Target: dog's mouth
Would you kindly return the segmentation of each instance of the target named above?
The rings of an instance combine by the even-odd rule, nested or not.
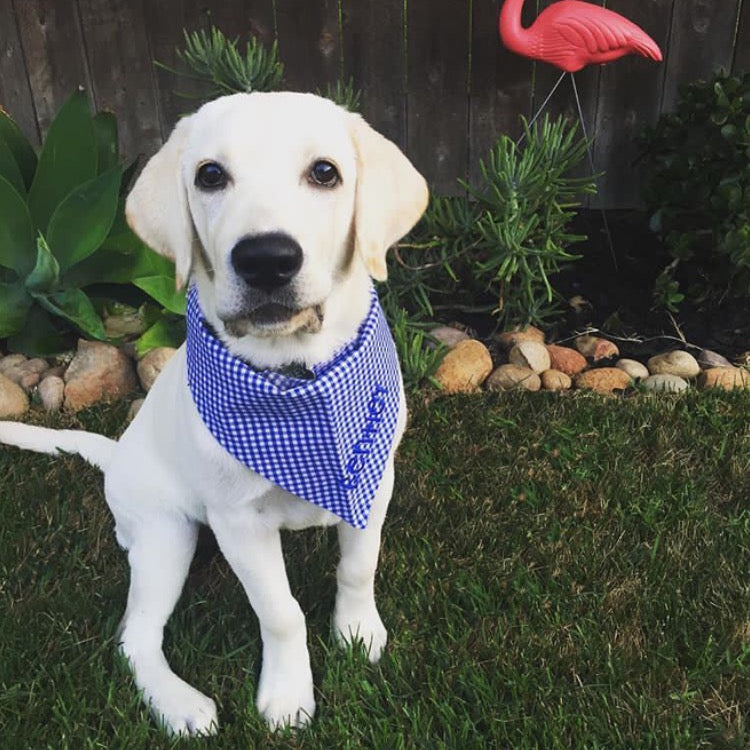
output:
[[[300,309],[295,309],[276,302],[269,302],[255,308],[250,312],[240,316],[229,318],[223,321],[226,332],[233,337],[241,337],[247,335],[253,335],[262,337],[285,336],[294,333],[316,333],[321,329],[323,320],[322,306],[316,305]]]

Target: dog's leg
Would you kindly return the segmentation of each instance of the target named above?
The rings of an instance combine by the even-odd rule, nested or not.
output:
[[[170,733],[181,735],[214,734],[218,727],[215,703],[180,678],[170,669],[162,650],[163,629],[180,595],[196,547],[197,526],[184,518],[149,518],[147,522],[128,528],[127,535],[130,541],[128,553],[131,575],[127,606],[120,630],[120,646],[131,665],[136,683],[152,712]]]
[[[308,724],[315,711],[312,675],[308,651],[305,618],[299,605],[292,595],[286,574],[279,530],[265,525],[263,517],[243,507],[238,509],[209,512],[209,522],[224,555],[238,577],[259,620],[263,645],[262,666],[256,699],[258,710],[274,729],[287,725],[296,727]]]
[[[333,621],[334,634],[343,647],[360,640],[367,651],[370,661],[377,663],[386,644],[387,632],[376,607],[374,592],[374,580],[378,561],[382,526],[393,489],[394,476],[392,459],[385,472],[376,496],[366,530],[358,530],[342,522],[337,526],[341,556],[337,571],[337,593]]]

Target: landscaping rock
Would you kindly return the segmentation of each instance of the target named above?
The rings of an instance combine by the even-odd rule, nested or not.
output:
[[[750,351],[746,351],[741,354],[737,357],[735,361],[738,366],[745,367],[750,367]]]
[[[45,360],[40,358],[28,359],[21,354],[7,355],[0,363],[0,374],[4,375],[21,387],[28,393],[39,383],[42,373],[50,367]]]
[[[565,347],[557,345],[547,345],[547,350],[550,356],[550,369],[558,371],[570,376],[576,375],[587,367],[587,362],[584,356],[573,348]]]
[[[706,369],[721,367],[731,367],[732,365],[730,361],[720,354],[710,350],[704,349],[699,352],[696,358],[701,368]]]
[[[603,367],[582,372],[575,379],[576,388],[587,390],[592,390],[599,393],[608,394],[618,390],[624,390],[631,386],[632,382],[631,378],[624,370],[613,367]]]
[[[144,398],[140,398],[134,400],[131,404],[127,416],[127,421],[130,422],[133,420],[140,410],[145,400]]]
[[[646,389],[653,392],[672,393],[676,393],[684,391],[689,387],[687,381],[680,376],[668,373],[657,373],[649,376],[641,381],[641,385]]]
[[[37,390],[44,408],[48,412],[58,411],[63,405],[65,384],[63,378],[54,375],[45,378],[40,382]]]
[[[743,388],[750,389],[750,372],[744,369],[728,366],[730,367],[719,367],[707,369],[699,376],[698,385],[702,388],[720,388],[726,390],[731,390],[737,388]]]
[[[551,369],[541,373],[541,381],[543,389],[549,391],[563,391],[572,388],[572,381],[570,376],[564,372],[555,369]]]
[[[604,338],[588,335],[585,335],[576,337],[575,342],[576,349],[584,356],[591,359],[595,362],[612,358],[619,355],[619,348],[612,342]]]
[[[480,342],[473,339],[469,339],[458,343],[452,350],[447,353],[435,374],[436,379],[445,393],[475,392],[486,379],[492,370],[492,359],[486,346]]]
[[[105,314],[103,319],[105,330],[108,336],[113,338],[117,338],[130,335],[141,335],[148,327],[148,323],[142,311],[138,310],[118,313],[109,315]]]
[[[545,339],[544,332],[533,326],[529,326],[525,328],[518,327],[512,330],[501,333],[495,337],[498,343],[504,348],[508,350],[512,348],[516,345],[524,341],[531,341],[543,344]]]
[[[18,417],[23,415],[29,409],[29,400],[27,395],[21,387],[6,376],[0,373],[0,418]]]
[[[463,331],[451,326],[440,326],[430,330],[429,334],[434,338],[445,346],[451,349],[455,347],[459,342],[470,339],[468,334]]]
[[[549,369],[551,365],[549,352],[544,344],[534,341],[520,341],[510,351],[508,357],[510,363],[531,369],[537,374]]]
[[[674,375],[686,379],[697,377],[701,370],[700,366],[695,358],[686,351],[676,350],[653,356],[648,360],[647,365],[649,371],[651,375],[663,374],[664,375]]]
[[[174,355],[177,350],[170,347],[157,347],[146,354],[137,365],[137,371],[140,382],[144,390],[148,392],[158,376],[167,363]]]
[[[77,411],[100,401],[113,400],[122,397],[136,388],[137,382],[133,366],[130,360],[116,347],[100,342],[87,341],[80,339],[77,352],[65,374],[65,408]]]
[[[538,374],[528,368],[514,364],[505,364],[495,369],[486,381],[486,387],[492,391],[505,391],[523,389],[531,391],[538,391],[541,387],[541,380]]]
[[[49,377],[57,377],[64,378],[64,374],[67,368],[63,365],[56,365],[51,367],[42,373],[41,377],[41,381],[42,381]]]
[[[649,372],[645,365],[635,360],[624,358],[618,360],[615,365],[615,367],[622,370],[627,373],[633,380],[638,381],[644,379],[649,376]]]

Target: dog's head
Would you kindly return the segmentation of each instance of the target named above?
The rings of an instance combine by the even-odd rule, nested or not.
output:
[[[181,120],[161,150],[147,163],[128,198],[126,212],[131,227],[151,248],[175,260],[178,286],[194,274],[200,284],[202,304],[212,319],[220,322],[222,337],[282,337],[302,331],[319,331],[330,295],[340,281],[360,271],[380,280],[386,279],[385,251],[412,228],[426,208],[427,194],[426,182],[396,146],[369,127],[360,116],[349,113],[328,100],[308,94],[282,93],[256,93],[227,96],[206,104],[194,114]]]

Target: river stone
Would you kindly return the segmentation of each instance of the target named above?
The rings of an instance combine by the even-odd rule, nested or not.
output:
[[[583,335],[576,338],[574,343],[577,350],[586,357],[591,359],[595,362],[615,357],[619,355],[619,350],[615,343],[600,337],[588,335]]]
[[[649,376],[649,372],[646,366],[636,360],[626,358],[622,358],[616,362],[615,367],[628,373],[628,375],[636,381],[641,380]]]
[[[445,393],[467,393],[476,392],[481,384],[485,381],[492,370],[492,359],[486,346],[477,340],[469,339],[459,343],[446,354],[437,371],[435,377]]]
[[[572,348],[555,345],[547,345],[547,350],[550,356],[550,369],[558,371],[570,376],[574,376],[585,369],[587,365],[585,357],[580,353]]]
[[[595,369],[588,370],[578,374],[575,379],[576,388],[587,390],[592,390],[599,393],[608,394],[618,390],[625,390],[632,384],[631,377],[623,370],[613,367],[604,367]]]
[[[531,369],[536,373],[540,373],[550,368],[550,355],[545,345],[535,341],[521,341],[510,350],[508,357],[510,363]]]
[[[6,376],[15,383],[19,385],[28,393],[39,383],[41,376],[49,367],[48,363],[44,359],[38,358],[28,359],[21,354],[6,356],[0,363],[0,373]]]
[[[641,381],[641,385],[646,389],[653,392],[672,393],[676,393],[684,391],[689,388],[687,380],[677,375],[669,373],[656,373],[649,376]]]
[[[136,416],[145,402],[145,398],[140,398],[134,400],[131,404],[127,416],[127,422],[131,422]]]
[[[128,394],[136,388],[137,380],[132,363],[129,358],[114,346],[100,342],[88,341],[81,339],[78,343],[77,353],[65,373],[65,407],[73,411],[77,411],[101,401],[115,400]]]
[[[459,342],[470,339],[468,334],[461,330],[451,326],[439,326],[430,330],[429,333],[432,337],[445,346],[451,349],[455,347]]]
[[[148,392],[158,376],[166,365],[169,360],[173,357],[177,350],[170,347],[158,347],[149,351],[140,361],[137,366],[137,371],[140,382],[144,390]]]
[[[674,375],[686,379],[697,377],[701,370],[700,366],[695,358],[687,352],[680,350],[676,350],[653,356],[648,360],[647,365],[649,371],[651,375],[663,374],[666,375]]]
[[[58,411],[63,405],[65,384],[62,377],[53,375],[43,379],[39,384],[37,389],[43,406],[46,411],[51,412]]]
[[[503,391],[523,389],[531,391],[538,391],[541,387],[541,381],[539,375],[529,368],[514,364],[506,364],[500,366],[493,371],[486,381],[486,387],[492,391]]]
[[[555,369],[551,369],[541,373],[541,381],[543,389],[549,391],[563,391],[572,388],[572,381],[570,376],[564,372]]]
[[[0,373],[0,418],[20,417],[29,409],[29,400],[27,395],[21,387],[6,376]]]
[[[512,330],[501,333],[495,337],[498,343],[504,348],[509,350],[519,343],[525,341],[531,341],[539,343],[544,343],[545,336],[543,332],[534,326],[529,325],[525,328],[517,327]]]
[[[698,383],[701,388],[720,388],[726,390],[731,390],[737,388],[743,388],[750,389],[750,372],[743,369],[729,366],[731,367],[719,367],[707,369],[699,376]]]
[[[696,358],[701,368],[706,369],[721,367],[731,367],[732,365],[730,361],[722,355],[711,350],[704,349],[699,352]]]

